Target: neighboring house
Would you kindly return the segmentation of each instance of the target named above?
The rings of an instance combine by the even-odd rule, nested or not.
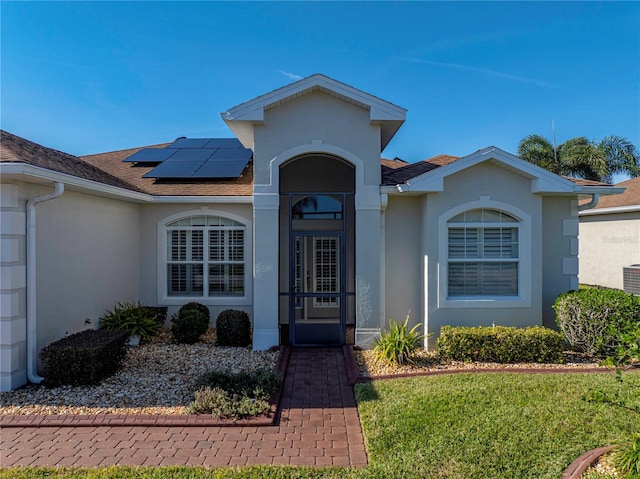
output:
[[[596,206],[580,212],[580,239],[579,256],[580,262],[579,279],[582,284],[603,286],[625,290],[623,278],[624,268],[627,268],[627,289],[630,293],[630,275],[640,275],[640,176],[617,184],[616,187],[625,188],[624,194],[600,198]],[[637,270],[629,267],[633,265],[639,266]]]
[[[380,155],[406,119],[404,109],[322,75],[314,75],[227,110],[222,116],[236,139],[179,139],[174,143],[81,157],[51,150],[3,131],[0,169],[2,183],[1,344],[1,389],[5,390],[38,380],[36,355],[42,347],[68,334],[96,325],[97,318],[119,300],[169,306],[171,314],[187,301],[198,301],[210,307],[213,317],[226,308],[244,309],[253,317],[253,348],[264,349],[278,344],[311,345],[370,344],[390,318],[402,319],[410,312],[412,324],[422,322],[432,345],[442,325],[553,325],[552,303],[558,294],[578,286],[578,200],[618,192],[609,185],[583,184],[553,174],[492,146],[459,158],[444,155],[409,165],[401,160],[381,160]]]

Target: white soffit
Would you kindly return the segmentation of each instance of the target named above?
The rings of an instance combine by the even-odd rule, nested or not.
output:
[[[315,74],[263,95],[234,107],[225,112],[220,113],[221,117],[246,148],[253,148],[253,124],[264,122],[264,111],[313,91],[322,91],[349,103],[369,111],[371,124],[381,124],[381,145],[383,150],[405,120],[407,110],[381,99],[321,74]]]

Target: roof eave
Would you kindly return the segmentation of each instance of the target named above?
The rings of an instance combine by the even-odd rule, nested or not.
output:
[[[614,214],[627,213],[640,212],[640,205],[627,205],[629,206],[607,207],[599,208],[595,208],[584,210],[579,212],[579,216],[603,215],[608,214]]]
[[[27,182],[45,184],[51,182],[60,182],[77,190],[103,196],[138,202],[149,202],[152,196],[148,194],[106,184],[96,181],[82,178],[75,176],[20,162],[2,162],[0,165],[0,175],[3,180],[25,181]]]
[[[172,195],[154,195],[138,192],[85,179],[20,162],[1,162],[0,167],[0,175],[4,181],[21,181],[38,184],[47,184],[53,182],[62,182],[71,189],[95,195],[127,201],[145,203],[199,203],[218,204],[222,203],[233,204],[253,204],[253,196],[243,195],[226,196],[218,195],[194,195],[190,196]]]

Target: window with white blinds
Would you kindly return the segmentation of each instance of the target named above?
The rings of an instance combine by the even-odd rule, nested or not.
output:
[[[518,296],[518,274],[520,257],[519,248],[519,221],[514,217],[498,210],[486,209],[476,209],[459,214],[448,221],[448,297],[484,296]]]
[[[330,236],[322,237],[314,237],[314,291],[320,293],[339,293],[339,245],[338,238]],[[314,307],[338,307],[338,298],[334,297],[314,297]]]
[[[195,216],[176,221],[167,225],[167,296],[191,296],[198,297],[243,296],[245,288],[245,226],[230,219],[214,216]]]

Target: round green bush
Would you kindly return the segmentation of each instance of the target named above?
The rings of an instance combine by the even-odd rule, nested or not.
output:
[[[206,317],[208,322],[210,319],[210,312],[208,307],[197,302],[189,302],[181,307],[179,311],[193,310],[197,310],[198,312]]]
[[[209,309],[200,304],[201,308],[195,307],[187,308],[183,307],[172,317],[171,321],[172,325],[171,330],[174,338],[178,343],[187,344],[192,344],[198,341],[203,334],[209,329]],[[206,315],[203,309],[202,308],[206,308]],[[199,304],[197,303],[188,303],[191,304]]]
[[[247,313],[243,311],[239,310],[228,309],[220,313],[216,322],[216,344],[220,346],[228,346],[243,347],[251,344],[251,324]]]

